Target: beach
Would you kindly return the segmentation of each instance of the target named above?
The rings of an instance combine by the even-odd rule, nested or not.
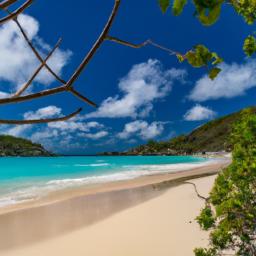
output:
[[[17,255],[25,256],[36,255],[109,255],[193,255],[193,247],[207,245],[207,232],[201,231],[195,219],[205,202],[197,196],[194,186],[183,182],[192,179],[201,195],[207,196],[213,184],[217,172],[226,166],[231,161],[227,160],[182,172],[142,177],[137,179],[107,184],[87,189],[79,189],[60,194],[56,194],[40,202],[32,203],[17,207],[13,207],[1,213],[0,218],[0,255],[8,256]]]

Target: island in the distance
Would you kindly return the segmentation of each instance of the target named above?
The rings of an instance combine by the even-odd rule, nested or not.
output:
[[[131,156],[142,155],[185,155],[204,154],[208,152],[231,152],[232,148],[229,139],[232,129],[234,123],[238,122],[241,118],[243,110],[238,112],[225,116],[209,122],[192,131],[192,132],[187,135],[181,135],[166,141],[159,141],[159,142],[151,140],[147,144],[138,146],[124,152],[104,152],[97,155],[110,156],[119,156],[121,155],[126,156],[133,155]],[[0,156],[21,156],[25,157],[32,156],[54,156],[56,155],[45,149],[42,145],[34,143],[29,140],[6,135],[0,135]],[[256,113],[256,107],[249,107],[250,111]]]
[[[51,152],[47,151],[42,145],[33,143],[29,140],[21,138],[19,138],[7,135],[1,135],[0,138],[0,155],[1,157],[10,156],[19,156],[26,157],[35,156],[33,157],[40,156],[55,156]]]
[[[159,142],[151,140],[147,144],[136,147],[124,152],[105,152],[99,155],[113,156],[118,155],[183,155],[206,154],[206,153],[231,152],[232,150],[230,140],[230,135],[232,131],[233,124],[237,122],[241,119],[243,110],[217,119],[209,122],[192,131],[192,132],[187,135],[181,135],[177,137],[171,139],[167,141],[159,141]],[[256,113],[256,107],[250,107],[249,110]]]

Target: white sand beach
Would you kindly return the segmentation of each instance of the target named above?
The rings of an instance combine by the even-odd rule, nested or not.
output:
[[[130,255],[137,256],[153,256],[158,255],[165,256],[169,255],[178,256],[193,256],[193,249],[197,246],[206,246],[208,242],[207,236],[207,232],[201,231],[195,219],[205,202],[198,198],[192,185],[187,184],[183,184],[171,188],[167,190],[155,197],[144,202],[115,213],[108,217],[88,226],[79,228],[71,232],[65,232],[61,235],[18,248],[11,248],[5,251],[0,251],[0,255],[7,256],[35,256],[56,255],[69,256],[73,255],[80,256],[88,255],[93,256],[103,255],[110,256]],[[207,196],[212,186],[216,176],[210,176],[193,180],[202,195]],[[26,225],[33,225],[33,218],[31,223]],[[40,229],[36,231],[40,234]]]

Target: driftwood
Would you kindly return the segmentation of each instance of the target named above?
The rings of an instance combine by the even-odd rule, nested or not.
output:
[[[56,94],[64,93],[65,92],[70,93],[79,99],[92,106],[97,107],[95,103],[80,93],[74,88],[74,84],[80,76],[91,60],[104,42],[105,41],[109,41],[133,48],[141,48],[148,45],[158,48],[165,51],[169,54],[174,55],[178,54],[178,53],[153,42],[152,40],[148,40],[140,44],[135,44],[110,36],[109,33],[119,9],[121,0],[115,0],[113,8],[109,18],[104,27],[102,32],[88,53],[67,81],[61,78],[47,63],[60,44],[61,42],[61,38],[54,47],[48,54],[46,58],[43,58],[27,35],[21,24],[18,20],[18,15],[22,13],[32,4],[33,0],[27,0],[18,8],[12,12],[7,8],[19,1],[17,0],[4,0],[0,2],[0,9],[7,14],[6,16],[0,20],[0,25],[6,22],[15,22],[21,33],[24,39],[37,59],[39,60],[40,64],[31,76],[30,78],[19,90],[9,97],[0,99],[0,105],[5,104],[17,103],[24,102]],[[23,94],[31,85],[37,76],[43,68],[46,68],[61,85],[55,88],[43,90],[39,92],[23,95]],[[0,124],[29,124],[42,123],[55,122],[67,120],[82,112],[82,107],[80,109],[71,114],[64,117],[49,119],[27,120],[0,120]]]

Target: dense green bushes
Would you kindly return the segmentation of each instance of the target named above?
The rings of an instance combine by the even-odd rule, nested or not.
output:
[[[195,256],[215,256],[224,255],[225,250],[231,251],[234,255],[251,256],[256,256],[256,114],[250,109],[243,111],[241,121],[236,123],[231,137],[233,146],[233,160],[231,165],[220,173],[216,180],[210,196],[210,200],[206,203],[206,207],[202,210],[201,214],[198,218],[199,223],[203,229],[212,229],[210,236],[210,248],[206,249],[200,248],[195,250]]]

